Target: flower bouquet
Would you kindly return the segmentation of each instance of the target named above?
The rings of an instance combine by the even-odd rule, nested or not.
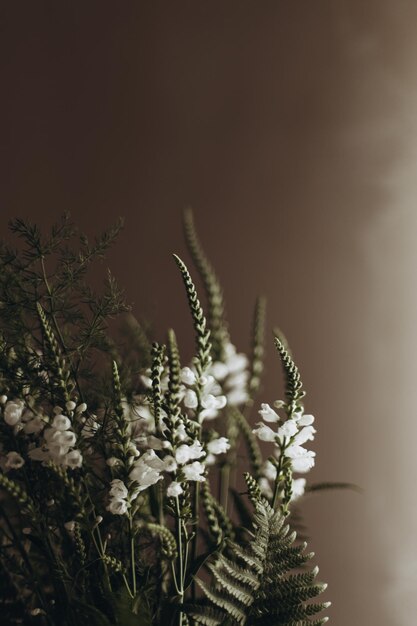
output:
[[[11,223],[11,231],[20,238],[18,251],[3,243],[0,252],[0,611],[4,624],[128,626],[177,625],[233,626],[243,624],[258,626],[323,624],[328,618],[318,616],[329,603],[312,601],[326,586],[315,581],[318,570],[307,565],[312,556],[294,532],[293,504],[306,490],[305,474],[314,464],[315,453],[305,447],[314,437],[313,416],[304,412],[304,393],[299,373],[283,336],[276,332],[275,347],[284,372],[285,398],[272,404],[254,404],[263,371],[265,304],[260,298],[255,307],[251,358],[237,351],[229,336],[220,284],[201,247],[190,210],[184,216],[186,242],[206,295],[206,316],[188,268],[178,256],[173,256],[185,289],[195,333],[195,356],[189,364],[182,364],[174,330],[168,331],[165,343],[151,342],[150,333],[132,317],[114,277],[108,273],[102,293],[96,293],[87,283],[91,262],[102,257],[119,233],[121,222],[93,242],[77,232],[67,215],[44,237],[37,227],[17,219]],[[120,316],[124,323],[115,328],[114,317]],[[252,424],[251,411],[260,416]],[[266,460],[259,442],[265,442]]]

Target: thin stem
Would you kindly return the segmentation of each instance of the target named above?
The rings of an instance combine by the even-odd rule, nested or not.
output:
[[[178,495],[175,499],[176,513],[177,544],[178,550],[178,568],[177,587],[178,594],[180,598],[180,605],[182,605],[184,598],[184,572],[183,549],[182,532],[183,534],[183,521],[181,516],[180,505]],[[183,611],[179,610],[178,615],[178,626],[182,626],[182,612]]]
[[[132,525],[132,519],[130,514],[129,516],[129,528],[130,550],[131,571],[132,579],[132,590],[135,597],[137,590],[136,579],[136,575],[135,552],[135,542]]]

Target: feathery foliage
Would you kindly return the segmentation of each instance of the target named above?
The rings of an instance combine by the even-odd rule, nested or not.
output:
[[[188,614],[199,624],[207,626],[219,626],[223,624],[230,626],[246,625],[255,626],[291,626],[295,624],[323,624],[328,618],[323,618],[313,622],[309,619],[329,606],[328,602],[314,603],[308,602],[325,590],[326,585],[314,582],[319,568],[299,573],[292,572],[307,563],[314,555],[305,553],[306,544],[295,545],[296,534],[290,532],[284,518],[280,513],[273,510],[261,496],[253,479],[248,478],[248,488],[255,507],[253,538],[245,545],[239,545],[231,541],[227,541],[227,551],[219,554],[207,566],[212,575],[213,583],[209,586],[199,578],[198,583],[206,596],[202,603],[188,606]]]

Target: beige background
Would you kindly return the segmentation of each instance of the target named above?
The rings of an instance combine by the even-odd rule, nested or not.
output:
[[[109,261],[139,316],[154,318],[159,335],[170,324],[177,329],[188,357],[192,343],[183,292],[170,252],[184,253],[180,224],[180,209],[191,203],[208,251],[223,280],[234,339],[240,349],[247,349],[251,307],[258,291],[269,297],[269,325],[279,324],[290,340],[308,389],[307,408],[317,415],[317,466],[311,478],[353,481],[363,486],[366,494],[332,492],[309,499],[303,507],[324,580],[329,581],[332,623],[338,626],[409,626],[416,623],[417,559],[416,439],[417,431],[417,282],[417,158],[417,4],[404,1],[189,1],[166,2],[1,2],[1,144],[0,227],[4,233],[8,218],[20,214],[44,224],[67,209],[91,235],[123,214],[127,227]],[[279,396],[278,367],[270,341],[264,401]]]

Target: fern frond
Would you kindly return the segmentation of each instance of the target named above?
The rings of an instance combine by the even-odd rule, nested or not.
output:
[[[184,211],[183,220],[186,243],[193,261],[202,280],[207,299],[208,307],[208,325],[211,332],[212,352],[214,360],[221,360],[224,356],[224,345],[229,341],[229,337],[225,315],[225,308],[222,290],[218,279],[214,270],[203,249],[195,228],[192,210],[188,208]]]
[[[308,619],[328,607],[328,603],[308,603],[324,590],[326,586],[315,582],[318,569],[314,568],[311,572],[291,573],[294,569],[310,559],[312,555],[304,553],[307,544],[294,545],[296,536],[285,522],[285,517],[279,512],[273,510],[264,498],[259,497],[256,482],[252,477],[246,477],[248,485],[255,508],[253,540],[241,546],[227,540],[227,557],[223,553],[207,565],[214,582],[211,587],[197,578],[198,583],[205,595],[205,600],[201,606],[193,606],[190,613],[197,623],[215,625],[225,623],[228,618],[233,626],[244,624],[248,626],[298,626],[324,622],[313,622]],[[211,613],[207,613],[207,605],[212,609]],[[220,621],[223,613],[224,621]]]

